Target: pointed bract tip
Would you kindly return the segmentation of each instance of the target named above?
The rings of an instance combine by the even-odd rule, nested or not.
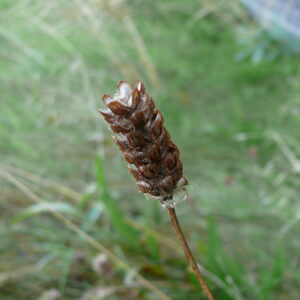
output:
[[[136,89],[137,89],[139,93],[144,93],[145,92],[145,88],[144,85],[141,80],[137,80],[136,85]]]
[[[129,85],[127,81],[121,80],[120,81],[117,86],[117,88],[121,88],[119,87],[124,84]]]
[[[114,116],[112,112],[109,108],[105,108],[107,109],[99,109],[98,111],[104,118],[108,123],[111,123],[113,119]]]
[[[110,95],[106,94],[104,94],[101,99],[102,99],[102,101],[106,104],[108,103],[106,102],[110,102],[112,99],[112,97]]]
[[[109,113],[109,110],[107,109],[99,109],[98,111],[101,115],[105,115]]]

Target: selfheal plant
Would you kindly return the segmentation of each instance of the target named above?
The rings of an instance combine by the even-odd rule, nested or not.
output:
[[[145,92],[145,88],[142,82],[138,80],[133,90],[128,83],[121,80],[117,87],[117,91],[113,97],[105,94],[102,99],[107,108],[100,110],[100,112],[114,133],[114,138],[115,142],[119,147],[128,165],[128,169],[135,179],[139,189],[143,193],[148,197],[158,200],[168,209],[169,216],[176,233],[182,245],[187,258],[209,300],[214,300],[214,298],[201,274],[181,229],[175,211],[175,202],[173,197],[176,192],[183,189],[188,183],[186,178],[183,174],[183,168],[180,160],[178,147],[172,142],[169,132],[164,126],[164,122],[162,114],[155,106],[153,99]]]

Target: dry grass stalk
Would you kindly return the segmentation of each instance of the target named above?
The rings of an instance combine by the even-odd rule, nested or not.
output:
[[[183,189],[187,184],[187,180],[183,174],[182,164],[179,157],[179,151],[176,145],[171,141],[170,136],[163,123],[163,117],[160,111],[156,108],[152,98],[145,91],[145,87],[141,81],[137,81],[136,86],[132,89],[127,82],[121,81],[117,87],[117,91],[113,97],[105,94],[102,99],[107,108],[100,111],[114,133],[114,138],[116,143],[119,147],[128,165],[129,170],[135,179],[140,191],[148,197],[159,200],[166,209],[167,207],[171,222],[182,246],[185,254],[201,285],[208,299],[215,300],[207,284],[202,276],[178,222],[175,210],[175,202],[172,197],[176,191]]]

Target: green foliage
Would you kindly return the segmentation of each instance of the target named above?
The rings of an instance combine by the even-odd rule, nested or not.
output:
[[[239,61],[248,58],[255,64],[259,63],[263,61],[271,61],[280,56],[285,55],[291,54],[299,52],[299,42],[291,39],[290,43],[283,39],[273,35],[268,31],[264,29],[258,29],[253,33],[247,33],[247,29],[241,27],[240,32],[241,37],[237,40],[242,49],[236,55],[236,60]]]
[[[245,275],[245,271],[244,271],[242,262],[239,260],[237,254],[232,259],[225,251],[217,229],[217,225],[212,217],[208,217],[208,221],[207,242],[205,251],[207,260],[206,265],[209,270],[213,270],[214,275],[218,278],[224,287],[221,291],[217,291],[218,295],[221,299],[231,299],[237,298],[241,295],[240,288],[246,284],[243,281]]]
[[[121,210],[116,201],[113,197],[107,185],[105,174],[104,165],[103,161],[100,157],[96,157],[96,177],[98,185],[101,191],[101,195],[100,200],[104,205],[109,216],[111,222],[115,229],[122,237],[126,241],[133,247],[137,247],[138,243],[138,239],[136,231],[126,223],[124,218],[124,214]]]
[[[259,291],[257,299],[261,300],[268,299],[272,299],[273,295],[274,295],[274,291],[279,290],[280,286],[282,283],[284,276],[285,266],[286,268],[287,263],[286,256],[283,249],[282,250],[282,245],[279,244],[277,250],[276,248],[277,253],[275,254],[274,259],[270,267],[265,270],[262,270],[260,276],[260,283],[259,288],[258,286]]]
[[[80,215],[78,210],[73,206],[67,203],[59,202],[48,202],[46,203],[40,203],[31,205],[25,209],[24,209],[19,213],[11,220],[14,222],[18,222],[23,221],[28,218],[32,217],[37,214],[45,212],[58,212],[72,215],[76,215],[78,216]]]

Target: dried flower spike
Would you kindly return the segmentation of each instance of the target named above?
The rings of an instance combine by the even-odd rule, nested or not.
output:
[[[104,95],[102,99],[107,108],[100,111],[112,130],[115,134],[115,140],[128,164],[129,171],[134,177],[141,192],[147,196],[158,200],[167,208],[171,222],[182,246],[187,259],[194,271],[206,295],[209,300],[215,300],[207,284],[201,274],[197,264],[187,243],[178,221],[174,207],[175,205],[173,198],[174,193],[187,185],[187,180],[183,174],[182,165],[179,156],[179,151],[175,144],[170,140],[170,135],[163,124],[163,117],[160,111],[156,109],[152,98],[145,92],[145,88],[141,81],[137,81],[136,85],[133,90],[127,82],[121,81],[117,87],[117,91],[114,96]]]
[[[175,203],[173,199],[173,194],[187,184],[187,180],[183,175],[182,164],[179,157],[179,151],[177,147],[170,139],[170,135],[164,126],[164,121],[161,112],[156,108],[152,98],[145,91],[145,87],[141,81],[138,80],[133,90],[126,81],[120,81],[117,87],[117,91],[114,96],[104,95],[102,99],[107,108],[100,111],[112,130],[115,134],[115,141],[121,150],[126,161],[130,172],[134,177],[141,192],[147,196],[159,200],[165,207],[174,207]]]

